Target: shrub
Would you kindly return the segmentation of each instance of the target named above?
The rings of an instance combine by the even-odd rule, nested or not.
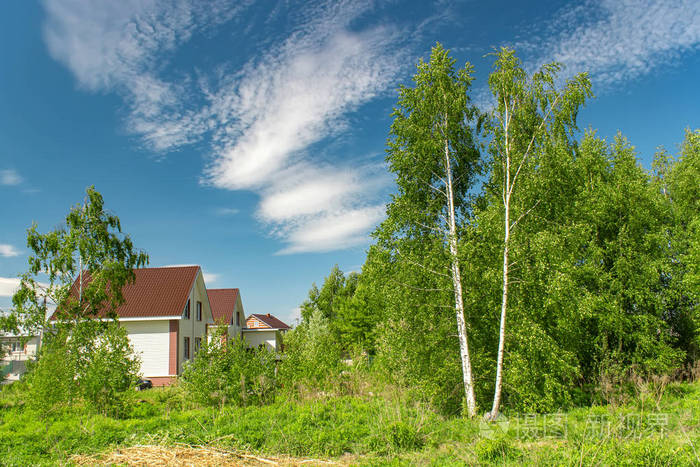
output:
[[[63,406],[68,406],[79,400],[83,400],[98,412],[106,415],[123,416],[132,394],[131,390],[138,378],[139,363],[129,342],[126,331],[116,322],[85,321],[73,325],[69,328],[58,328],[55,334],[47,333],[36,363],[27,374],[28,402],[30,407],[37,410],[44,416]]]
[[[46,335],[35,365],[30,368],[24,380],[27,386],[27,405],[44,416],[48,415],[60,407],[71,404],[77,392],[75,381],[75,363],[68,351],[67,336],[62,333],[54,336]]]
[[[275,392],[275,354],[265,349],[249,349],[244,339],[236,338],[222,342],[221,335],[216,335],[199,350],[194,359],[186,367],[182,376],[182,384],[185,391],[201,404],[222,407],[229,402],[240,406],[247,405],[263,404],[273,401]]]
[[[77,369],[77,383],[82,397],[104,415],[123,416],[133,395],[133,389],[139,377],[140,363],[139,359],[135,356],[133,348],[130,344],[126,330],[117,323],[86,322],[77,327],[70,344],[74,349],[80,346],[80,352],[75,352],[79,357]]]
[[[492,461],[514,459],[520,456],[521,454],[520,450],[512,444],[513,443],[504,437],[500,437],[495,439],[483,439],[477,442],[475,446],[475,453],[480,460],[487,461]]]
[[[322,313],[316,308],[308,320],[293,330],[288,332],[285,337],[285,353],[282,360],[279,373],[280,379],[286,391],[290,394],[298,394],[306,390],[328,390],[340,382],[340,372],[348,367],[341,362],[341,348],[331,331],[328,319],[323,317]]]

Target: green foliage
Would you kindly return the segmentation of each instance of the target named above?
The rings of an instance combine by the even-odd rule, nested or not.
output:
[[[668,318],[682,346],[687,352],[689,361],[697,360],[700,355],[700,284],[700,182],[700,130],[687,130],[679,158],[672,160],[667,157],[662,171],[660,183],[670,205],[672,222],[668,232],[669,242],[671,246],[671,264],[666,277],[666,303]]]
[[[74,376],[76,372],[74,359],[70,358],[67,352],[66,335],[50,337],[46,335],[36,363],[28,368],[28,373],[21,383],[22,388],[29,394],[28,403],[29,408],[34,409],[37,413],[50,414],[54,411],[70,405],[77,396],[77,389]]]
[[[240,406],[265,404],[274,400],[276,387],[275,378],[276,355],[264,348],[249,348],[243,338],[224,340],[225,327],[221,327],[222,333],[212,335],[208,342],[203,344],[193,360],[185,368],[181,378],[182,386],[187,394],[203,405],[223,407],[228,403]]]
[[[36,224],[29,228],[27,234],[27,246],[34,252],[29,258],[29,270],[20,277],[20,288],[13,297],[13,307],[10,314],[0,319],[0,328],[9,331],[38,335],[46,324],[47,314],[47,300],[57,305],[56,317],[64,321],[94,317],[102,313],[113,317],[113,310],[124,300],[120,289],[134,279],[133,268],[140,267],[148,263],[148,257],[144,252],[136,250],[129,236],[122,233],[118,217],[105,211],[103,197],[92,186],[86,190],[85,203],[72,208],[65,220],[65,226],[44,234],[39,233]],[[76,284],[76,290],[71,291],[72,284]],[[43,283],[44,276],[49,284]]]
[[[135,384],[139,376],[140,363],[129,342],[125,329],[113,322],[83,321],[75,324],[70,333],[64,328],[60,328],[55,334],[46,334],[36,364],[30,370],[26,379],[29,407],[46,416],[57,410],[68,407],[80,401],[99,413],[112,416],[123,416],[129,409]]]
[[[139,364],[128,341],[126,331],[119,327],[113,310],[123,302],[122,287],[134,279],[133,268],[148,264],[148,255],[135,249],[129,236],[122,233],[118,217],[105,211],[102,195],[92,187],[88,187],[84,204],[72,207],[63,226],[45,234],[39,233],[35,224],[28,230],[27,245],[34,252],[29,258],[29,270],[21,276],[20,288],[13,297],[13,307],[8,315],[0,316],[0,330],[43,337],[37,363],[29,373],[28,389],[33,396],[30,405],[46,414],[77,401],[89,404],[103,414],[122,415],[129,400],[129,392],[138,376]],[[56,305],[55,320],[49,326],[47,312],[50,302]],[[106,322],[95,320],[97,316],[111,318]]]
[[[285,350],[279,369],[279,378],[284,390],[289,394],[298,394],[310,391],[327,389],[338,382],[338,378],[342,369],[341,363],[342,348],[332,332],[329,321],[320,309],[315,309],[307,320],[285,335]]]
[[[345,352],[357,346],[375,355],[372,372],[417,394],[442,413],[454,414],[462,410],[460,348],[454,328],[454,286],[450,273],[450,254],[439,221],[446,215],[440,200],[440,151],[444,137],[440,110],[447,108],[439,96],[450,94],[450,150],[464,184],[456,187],[459,259],[478,404],[486,407],[493,392],[502,286],[503,243],[504,225],[504,175],[519,181],[512,186],[509,294],[503,398],[508,410],[547,412],[594,400],[607,400],[606,388],[612,381],[624,381],[631,372],[647,376],[669,374],[696,358],[700,348],[698,308],[698,193],[700,132],[687,132],[680,158],[658,155],[654,178],[640,166],[633,147],[621,136],[608,143],[590,131],[576,141],[576,113],[591,94],[588,78],[583,74],[557,87],[558,64],[548,65],[529,77],[512,50],[500,50],[490,82],[499,104],[485,126],[490,156],[489,173],[479,195],[467,190],[481,162],[469,123],[479,122],[480,114],[469,103],[470,68],[454,71],[454,62],[439,44],[428,63],[419,62],[414,88],[401,87],[386,154],[390,170],[396,175],[397,191],[388,207],[388,219],[374,232],[378,243],[371,247],[361,274],[350,283],[336,266],[319,289],[314,286],[302,308],[306,323],[317,309],[330,333]],[[321,379],[338,371],[326,352],[322,358],[310,353],[304,359],[322,362],[297,377]],[[497,123],[508,120],[510,169],[505,158],[504,126]],[[303,329],[298,330],[297,341],[305,341]]]
[[[76,365],[75,382],[84,401],[105,415],[122,416],[129,410],[129,405],[133,400],[134,389],[140,373],[140,361],[129,341],[127,331],[116,322],[85,321],[77,324],[69,338],[66,347],[69,355],[75,357]]]
[[[42,465],[69,464],[73,454],[92,454],[145,444],[213,445],[222,449],[249,452],[263,456],[298,456],[317,459],[330,458],[359,465],[552,465],[690,465],[698,461],[693,446],[698,435],[698,415],[700,388],[697,383],[671,383],[657,408],[640,410],[639,401],[633,399],[627,406],[581,408],[557,415],[565,419],[567,430],[558,437],[547,436],[533,428],[533,422],[523,417],[510,417],[510,424],[501,431],[485,430],[482,423],[460,417],[443,418],[403,393],[385,394],[378,397],[341,397],[293,402],[280,400],[268,405],[239,407],[228,405],[223,408],[180,406],[175,411],[167,407],[168,401],[186,394],[179,387],[159,388],[139,393],[140,404],[122,419],[112,419],[78,407],[41,419],[36,412],[23,410],[23,403],[7,403],[25,394],[11,386],[0,388],[0,458],[4,465]],[[667,420],[661,424],[646,423],[655,420]],[[595,424],[605,422],[605,431]]]
[[[438,43],[432,50],[429,62],[419,61],[412,87],[401,86],[387,145],[387,166],[395,176],[397,191],[387,207],[387,218],[372,235],[379,241],[368,256],[368,281],[381,298],[373,300],[381,319],[376,328],[378,361],[392,380],[404,384],[417,385],[427,398],[447,411],[459,410],[464,393],[470,394],[471,379],[462,384],[462,365],[471,366],[468,356],[460,361],[460,349],[468,344],[462,310],[462,290],[459,252],[472,207],[470,191],[481,168],[481,162],[475,138],[475,127],[479,127],[481,116],[471,103],[468,93],[473,79],[471,64],[455,69],[455,59]]]
[[[489,462],[504,461],[514,459],[518,457],[522,454],[520,450],[514,446],[512,441],[504,437],[499,437],[495,439],[490,439],[488,438],[479,440],[475,446],[475,452],[479,460]]]

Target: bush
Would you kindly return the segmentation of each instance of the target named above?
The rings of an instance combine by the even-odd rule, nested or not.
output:
[[[77,373],[77,382],[82,397],[104,415],[123,416],[128,408],[133,395],[133,389],[139,377],[140,361],[135,355],[128,338],[127,331],[117,323],[85,322],[82,326],[78,326],[70,343],[75,348],[80,346],[82,351],[75,353],[81,357],[78,362]]]
[[[185,369],[182,376],[182,386],[196,401],[204,405],[224,407],[229,402],[239,406],[250,405],[259,405],[271,402],[274,398],[276,386],[275,381],[275,373],[276,355],[265,349],[249,349],[244,339],[236,338],[222,342],[221,335],[215,335],[209,342],[205,343]]]
[[[493,461],[513,459],[517,458],[522,454],[518,448],[514,446],[512,442],[502,436],[496,439],[483,439],[477,442],[475,446],[475,453],[480,460],[487,461]]]
[[[288,394],[299,394],[305,391],[315,391],[328,390],[340,384],[341,371],[348,367],[341,362],[341,347],[333,335],[328,321],[319,310],[315,309],[308,320],[293,330],[288,332],[285,337],[285,351],[279,370],[280,381]]]
[[[24,380],[26,384],[28,393],[27,402],[28,407],[45,416],[49,415],[60,407],[70,405],[76,396],[77,390],[75,379],[75,363],[68,351],[67,337],[64,333],[53,336],[46,336],[35,364],[31,366]]]
[[[68,328],[59,327],[54,334],[48,333],[44,335],[44,343],[39,353],[36,364],[31,367],[27,376],[28,398],[28,405],[45,416],[62,407],[66,407],[80,400],[104,415],[123,416],[128,406],[134,385],[138,378],[139,363],[129,342],[126,330],[116,322],[85,321],[72,325]]]

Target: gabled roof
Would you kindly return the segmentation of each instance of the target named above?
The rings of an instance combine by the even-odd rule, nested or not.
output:
[[[271,328],[276,329],[291,329],[291,327],[286,324],[272,315],[270,314],[252,314],[248,317],[254,317]]]
[[[135,281],[123,287],[122,291],[124,302],[115,310],[119,318],[148,318],[180,316],[183,312],[195,280],[200,270],[200,266],[180,266],[178,267],[166,267],[134,269]],[[77,279],[71,288],[71,294],[77,295],[78,281]]]
[[[214,322],[217,323],[223,322],[227,324],[232,322],[235,307],[239,294],[239,288],[230,288],[228,289],[207,289],[207,293],[209,298]]]

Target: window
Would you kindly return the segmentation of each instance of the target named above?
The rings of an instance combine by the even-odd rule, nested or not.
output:
[[[239,326],[240,326],[240,312],[237,312],[236,315],[236,325]]]
[[[188,337],[184,337],[184,359],[186,360],[190,359],[190,338]]]
[[[197,321],[201,321],[202,319],[202,303],[198,301],[196,305],[196,317]]]
[[[201,338],[199,337],[195,337],[194,342],[194,350],[195,356],[201,347]]]
[[[190,319],[190,300],[188,299],[184,312],[184,319]]]
[[[17,341],[13,341],[15,342],[12,342],[12,352],[20,352],[24,350],[22,345],[21,342]]]

